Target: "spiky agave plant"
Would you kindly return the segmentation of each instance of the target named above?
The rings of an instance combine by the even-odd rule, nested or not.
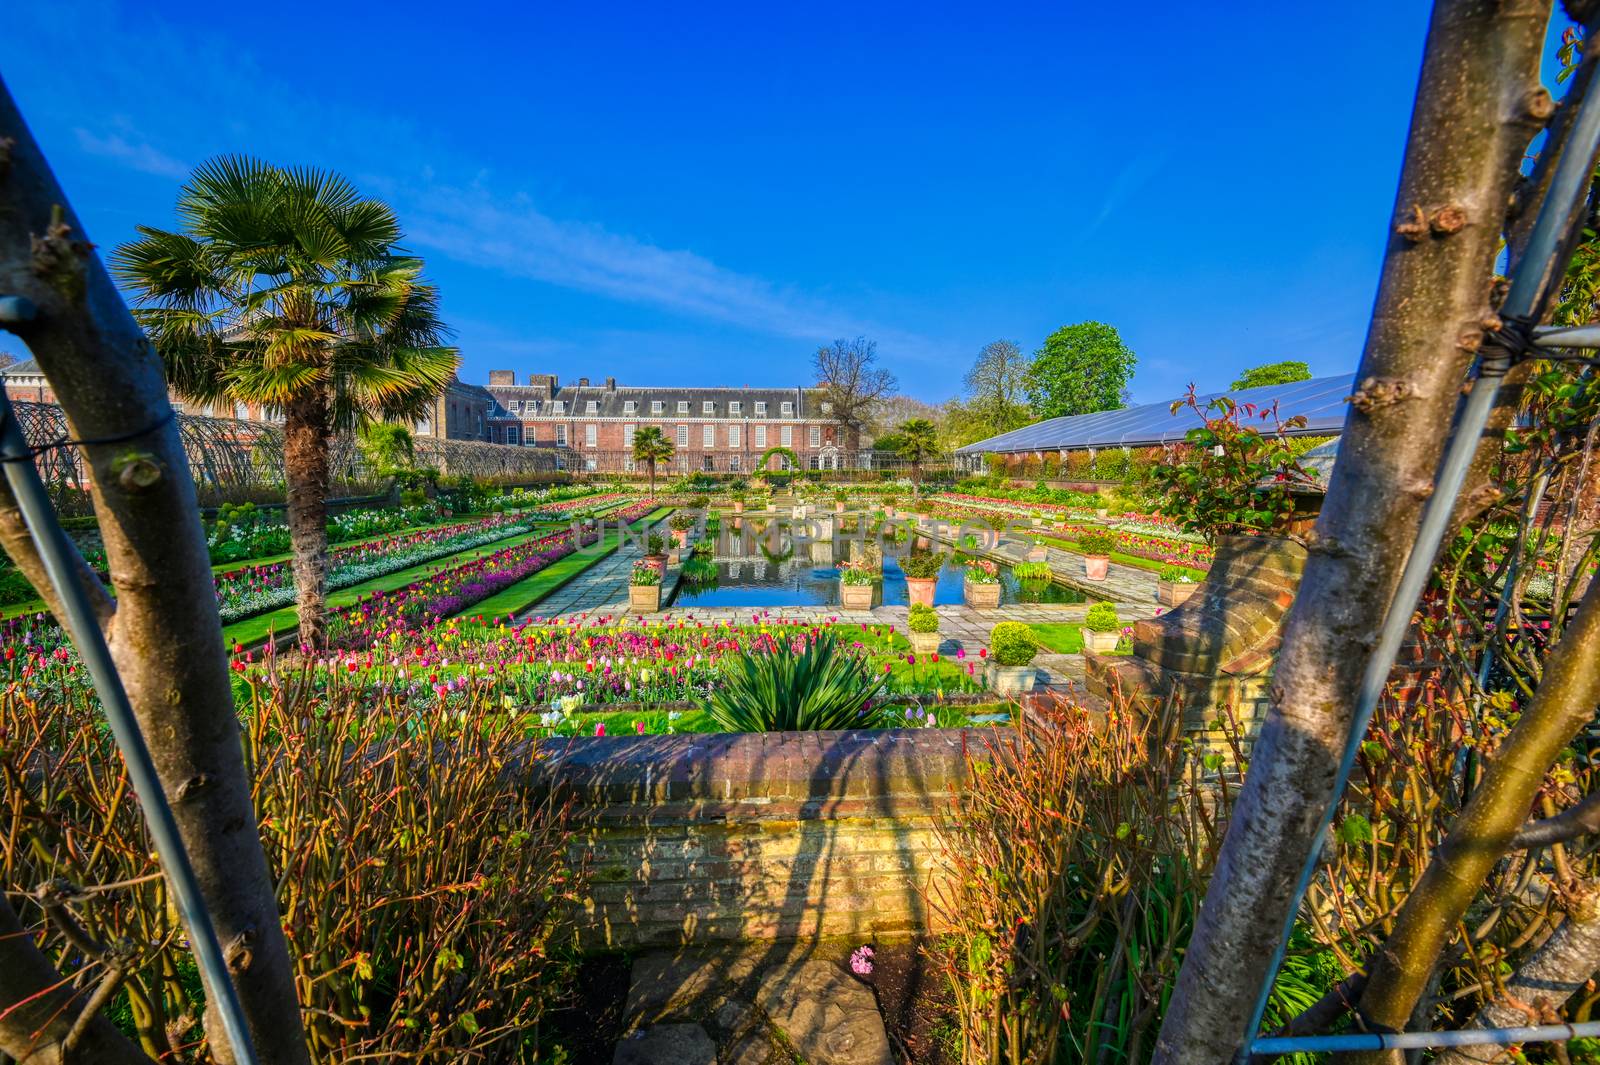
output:
[[[829,633],[812,636],[771,639],[725,661],[721,682],[700,699],[703,710],[728,731],[796,731],[875,727],[881,714],[874,704],[883,691],[885,677],[874,675],[863,658],[853,653]]]

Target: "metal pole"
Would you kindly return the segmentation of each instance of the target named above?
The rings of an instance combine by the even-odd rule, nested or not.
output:
[[[1411,550],[1358,689],[1356,706],[1332,790],[1312,847],[1308,851],[1272,960],[1235,1060],[1245,1062],[1254,1049],[1275,980],[1303,899],[1310,884],[1340,797],[1345,791],[1362,740],[1387,683],[1395,659],[1434,564],[1459,494],[1511,359],[1509,353],[1495,348],[1480,356],[1473,388],[1461,408]],[[1600,142],[1600,92],[1591,87],[1586,93],[1560,155],[1552,181],[1499,315],[1506,321],[1525,321],[1540,308],[1546,278],[1559,278],[1563,271],[1550,269],[1552,259],[1560,253],[1568,223],[1589,189],[1594,158]]]
[[[163,871],[170,885],[211,1003],[215,1004],[239,1065],[254,1065],[258,1062],[238,997],[170,807],[99,624],[70,562],[72,550],[54,513],[8,398],[0,389],[0,461],[50,581],[62,600],[65,625],[91,678],[141,805]]]
[[[1313,1053],[1514,1044],[1562,1041],[1583,1037],[1600,1036],[1600,1021],[1574,1024],[1548,1025],[1495,1029],[1491,1028],[1403,1033],[1367,1033],[1321,1036],[1264,1038],[1256,1041],[1252,1054],[1271,1056],[1301,1052]]]

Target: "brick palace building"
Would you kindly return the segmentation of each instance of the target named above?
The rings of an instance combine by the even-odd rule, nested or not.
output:
[[[555,374],[530,374],[522,385],[511,370],[491,370],[487,390],[498,408],[490,421],[495,442],[557,449],[562,462],[581,472],[635,472],[631,449],[635,432],[646,425],[659,427],[676,451],[668,472],[750,473],[769,449],[782,446],[793,451],[802,469],[821,470],[856,468],[860,459],[857,445],[834,420],[819,391],[807,388],[651,387],[619,386],[613,377],[592,385],[587,377],[563,386]]]

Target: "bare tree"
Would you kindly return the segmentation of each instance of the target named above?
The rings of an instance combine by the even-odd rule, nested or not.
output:
[[[1491,317],[1490,280],[1520,159],[1553,107],[1537,78],[1549,6],[1536,1],[1440,0],[1433,13],[1380,285],[1340,453],[1318,523],[1309,539],[1310,559],[1286,625],[1267,715],[1156,1047],[1156,1062],[1216,1065],[1229,1060],[1244,1038],[1256,994],[1268,975],[1289,902],[1328,803],[1366,654],[1392,596],[1417,529],[1462,381]]]
[[[0,293],[26,298],[37,309],[33,320],[9,325],[36,357],[79,439],[116,597],[112,598],[80,558],[77,578],[89,593],[172,808],[261,1057],[277,1064],[309,1061],[272,879],[256,828],[209,561],[194,488],[168,398],[162,364],[133,320],[3,83],[0,83]],[[0,902],[0,1050],[22,1061],[143,1061],[145,1057],[99,1017],[96,997],[42,1018],[35,1009],[64,986],[28,936],[12,935],[16,917]],[[62,613],[10,490],[0,488],[0,544],[57,614]],[[211,1050],[220,1062],[231,1061],[227,1043],[208,1011]],[[79,1017],[92,1033],[72,1056],[64,1048]]]
[[[1027,390],[1030,361],[1014,341],[996,340],[984,346],[963,380],[969,396],[966,405],[973,417],[989,428],[991,434],[998,434],[1026,423],[1031,416],[1027,400]]]
[[[861,429],[872,424],[879,407],[896,390],[897,382],[892,373],[877,364],[876,342],[860,337],[853,340],[841,339],[818,349],[814,357],[816,384],[830,408],[830,415],[841,427],[849,439],[846,446],[852,449],[858,447]]]

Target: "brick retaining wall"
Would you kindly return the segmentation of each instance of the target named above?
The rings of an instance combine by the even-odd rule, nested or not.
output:
[[[551,742],[540,772],[567,789],[574,801],[573,860],[589,863],[588,896],[576,918],[579,941],[590,948],[917,931],[931,928],[924,892],[942,871],[935,825],[967,778],[966,750],[983,753],[985,730],[900,729],[833,732],[579,738]]]

